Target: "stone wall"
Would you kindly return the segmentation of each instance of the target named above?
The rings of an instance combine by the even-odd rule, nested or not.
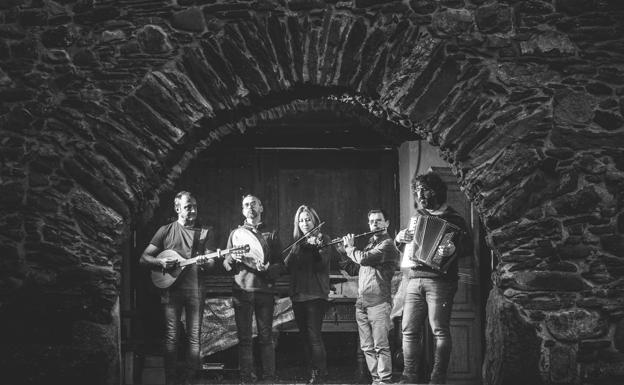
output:
[[[169,190],[191,159],[229,133],[252,129],[258,120],[282,116],[308,101],[365,115],[369,121],[386,121],[427,138],[453,168],[464,191],[478,209],[487,228],[489,245],[500,259],[488,305],[484,383],[620,383],[624,375],[624,252],[624,4],[617,0],[352,0],[273,0],[241,1],[201,0],[0,0],[0,208],[1,270],[0,334],[3,375],[20,383],[117,383],[116,366],[120,246],[129,235],[129,226],[149,220],[162,192]]]

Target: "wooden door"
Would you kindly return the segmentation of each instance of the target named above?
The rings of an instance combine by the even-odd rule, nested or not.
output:
[[[395,188],[397,161],[396,150],[296,150],[228,148],[202,154],[182,176],[178,189],[187,189],[196,195],[199,209],[198,218],[200,222],[214,226],[218,234],[219,246],[224,247],[230,230],[243,222],[240,203],[243,195],[250,193],[257,195],[262,201],[264,206],[263,221],[277,229],[284,247],[292,241],[293,217],[299,205],[306,204],[314,208],[326,223],[323,227],[323,232],[331,236],[341,236],[349,232],[355,233],[368,231],[366,214],[370,208],[384,207],[392,218],[398,218],[398,194]],[[396,228],[396,221],[391,220],[391,231]]]
[[[396,149],[350,150],[319,150],[313,149],[299,150],[259,149],[252,147],[228,147],[222,146],[199,155],[182,174],[174,189],[163,197],[159,207],[154,211],[152,220],[137,229],[135,258],[137,307],[141,309],[143,329],[146,340],[157,341],[164,334],[164,323],[160,309],[158,293],[150,281],[148,272],[137,267],[138,257],[159,226],[177,219],[173,207],[173,198],[178,191],[185,190],[192,192],[198,201],[198,221],[203,225],[212,225],[216,233],[218,247],[225,248],[229,232],[242,223],[241,196],[250,193],[257,195],[264,204],[263,221],[278,230],[284,248],[292,241],[293,216],[298,206],[304,203],[314,207],[325,223],[322,231],[333,237],[341,236],[348,232],[359,233],[368,231],[366,213],[372,207],[382,207],[390,213],[392,235],[398,221],[398,194],[396,190],[397,154]],[[231,276],[207,276],[207,290],[215,295],[227,294],[231,288]]]
[[[398,194],[395,190],[395,179],[397,163],[395,151],[308,151],[304,152],[282,151],[277,154],[279,166],[277,174],[280,232],[280,237],[288,243],[292,241],[294,214],[300,205],[305,204],[314,208],[325,223],[321,231],[333,238],[342,236],[348,233],[358,234],[369,231],[367,223],[367,212],[372,208],[383,208],[388,212],[391,220],[391,234],[396,225],[393,218],[398,218]]]
[[[460,279],[457,292],[454,299],[451,323],[451,330],[453,345],[448,373],[448,383],[455,384],[477,385],[481,383],[482,345],[481,302],[479,279],[479,252],[480,231],[478,215],[457,184],[456,178],[448,168],[433,167],[433,171],[441,175],[448,187],[447,196],[447,203],[458,211],[464,218],[466,222],[471,229],[474,243],[474,256],[470,258],[460,258],[459,263]]]

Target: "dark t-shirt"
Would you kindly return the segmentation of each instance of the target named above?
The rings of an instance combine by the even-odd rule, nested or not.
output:
[[[214,241],[214,231],[210,228],[205,229],[205,237],[200,228],[183,226],[176,221],[160,227],[149,243],[163,251],[169,249],[176,251],[183,258],[188,259],[192,257],[192,249],[195,232],[198,232],[199,239],[196,256],[202,254],[208,250],[215,250]],[[176,281],[169,289],[198,289],[197,264],[192,264],[185,267]]]

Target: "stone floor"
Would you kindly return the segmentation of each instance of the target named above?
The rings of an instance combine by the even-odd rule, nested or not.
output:
[[[194,385],[221,384],[236,384],[240,383],[237,370],[227,369],[223,370],[204,370],[199,378],[195,379],[191,382]],[[341,366],[328,367],[329,374],[326,383],[331,384],[371,384],[367,381],[359,381],[354,372],[354,368]],[[305,384],[308,378],[297,368],[285,368],[278,371],[279,375],[277,380],[272,383],[287,384]],[[143,373],[142,378],[142,385],[164,385],[164,371],[160,368],[146,368]],[[397,381],[401,373],[395,373],[394,379]]]
[[[339,384],[371,383],[358,377],[357,348],[357,334],[351,334],[341,335],[328,334],[325,339],[329,374],[326,383]],[[303,359],[300,347],[300,342],[295,334],[289,335],[284,335],[280,337],[276,351],[276,366],[278,379],[277,383],[284,384],[305,384],[309,375],[303,367]],[[235,384],[240,382],[237,367],[237,348],[233,348],[205,358],[204,369],[199,377],[192,382],[196,385],[213,384]],[[155,354],[149,354],[143,357],[140,373],[127,373],[125,385],[135,384],[150,385],[164,385],[163,355]],[[400,377],[400,373],[395,373],[396,381]]]

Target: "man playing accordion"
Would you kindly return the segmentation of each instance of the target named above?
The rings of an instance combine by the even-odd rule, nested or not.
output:
[[[458,284],[458,259],[464,257],[472,252],[472,244],[465,221],[456,211],[446,203],[447,187],[438,174],[431,172],[414,176],[411,185],[415,206],[418,210],[418,219],[432,218],[431,222],[445,223],[452,230],[451,237],[443,237],[443,233],[431,235],[426,233],[420,225],[416,231],[411,227],[400,231],[394,241],[416,248],[415,256],[406,256],[412,259],[407,283],[402,322],[404,367],[400,383],[421,383],[418,377],[421,361],[424,321],[427,314],[435,342],[433,362],[430,383],[441,384],[445,383],[452,345],[450,330],[450,323],[453,300]],[[443,260],[444,269],[440,269],[438,264],[427,263],[432,259],[423,257],[424,254]],[[445,239],[431,248],[431,238],[435,237]],[[424,239],[432,250],[422,250],[425,243]]]

